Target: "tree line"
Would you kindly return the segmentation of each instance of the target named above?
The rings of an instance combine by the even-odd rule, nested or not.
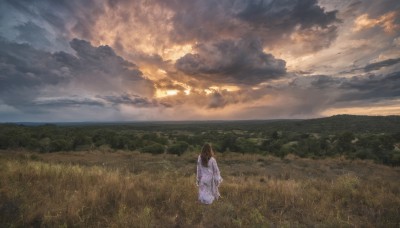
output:
[[[294,154],[301,157],[320,158],[342,155],[350,159],[369,159],[381,163],[391,165],[400,165],[400,132],[383,132],[379,133],[367,131],[362,132],[352,131],[321,131],[310,132],[284,130],[266,126],[265,127],[241,128],[239,124],[234,127],[229,123],[204,126],[204,124],[189,123],[183,123],[177,127],[169,124],[161,124],[155,125],[142,123],[138,125],[78,125],[66,126],[51,124],[32,126],[17,124],[0,124],[0,149],[12,149],[23,148],[29,150],[41,152],[76,151],[101,149],[114,150],[138,151],[155,154],[169,153],[179,155],[189,151],[199,151],[202,145],[206,142],[212,143],[215,150],[221,152],[254,153],[277,156],[282,158],[289,154]]]

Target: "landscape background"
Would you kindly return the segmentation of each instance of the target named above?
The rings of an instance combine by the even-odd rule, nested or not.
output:
[[[0,130],[0,149],[17,149],[21,148],[32,151],[44,152],[98,150],[107,152],[119,150],[145,152],[155,154],[161,154],[166,153],[180,155],[186,152],[198,152],[206,141],[213,144],[215,152],[229,152],[246,153],[277,156],[282,158],[289,154],[301,157],[318,158],[341,156],[351,159],[367,159],[388,165],[400,165],[400,116],[362,116],[340,115],[326,118],[302,120],[260,120],[238,121],[214,121],[148,122],[114,123],[69,123],[41,124],[36,123],[14,124],[2,124]]]
[[[356,116],[340,115],[326,118],[302,120],[209,121],[197,122],[143,122],[121,123],[62,123],[46,124],[34,123],[2,124],[0,128],[0,176],[0,224],[6,226],[34,226],[90,227],[99,226],[126,227],[215,227],[304,226],[376,226],[399,227],[400,199],[399,166],[400,120],[399,116]],[[211,142],[216,152],[216,157],[224,180],[220,189],[223,198],[208,206],[199,204],[195,182],[197,157],[204,142]]]

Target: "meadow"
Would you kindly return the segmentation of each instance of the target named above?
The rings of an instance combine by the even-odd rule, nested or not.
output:
[[[366,160],[349,160],[341,156],[320,159],[302,158],[290,154],[282,158],[257,154],[217,153],[217,159],[224,181],[220,189],[222,198],[209,206],[198,204],[197,199],[197,188],[195,184],[195,171],[197,152],[187,152],[179,156],[171,154],[152,154],[129,151],[106,152],[97,150],[74,152],[36,153],[25,150],[2,150],[0,154],[0,227],[7,227],[308,227],[312,226],[333,227],[400,227],[400,168],[382,165]]]

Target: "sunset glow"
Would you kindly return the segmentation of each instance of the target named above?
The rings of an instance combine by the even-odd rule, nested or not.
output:
[[[156,97],[160,97],[159,98],[168,96],[172,96],[177,95],[179,91],[177,90],[157,90],[157,92]]]
[[[162,56],[165,59],[175,61],[183,56],[192,52],[192,45],[188,44],[186,45],[181,45],[183,46],[177,45],[170,47],[172,48],[167,48],[163,51]]]

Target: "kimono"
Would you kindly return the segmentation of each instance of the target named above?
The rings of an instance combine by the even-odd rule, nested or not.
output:
[[[199,156],[197,163],[197,184],[199,188],[199,193],[198,198],[201,203],[207,204],[211,204],[214,200],[219,198],[220,194],[218,190],[219,185],[223,180],[221,176],[220,177],[220,172],[218,167],[215,158],[211,157],[208,162],[208,167],[204,167],[201,162],[201,156]]]

